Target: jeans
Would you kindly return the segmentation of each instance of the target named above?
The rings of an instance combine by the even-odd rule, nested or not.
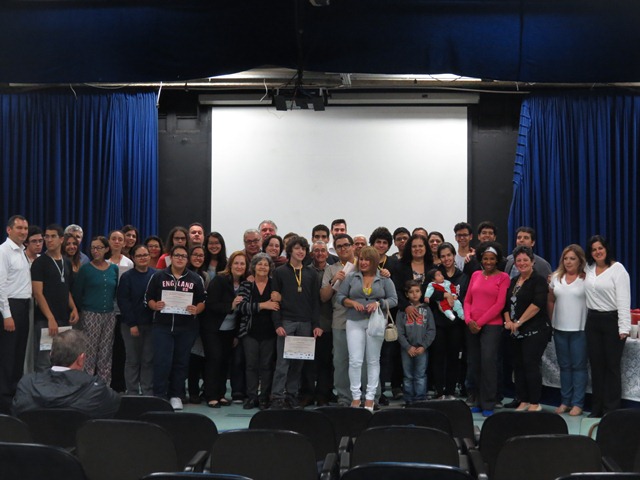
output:
[[[587,343],[585,331],[566,331],[554,330],[554,340],[558,362],[560,369],[561,397],[563,405],[570,406],[584,407],[585,392],[588,380],[588,368]]]
[[[426,351],[419,356],[411,357],[406,350],[402,349],[401,354],[402,363],[404,375],[403,389],[405,402],[409,403],[426,400],[427,396],[426,377],[426,372],[428,361],[428,355]]]
[[[189,357],[191,349],[198,333],[197,328],[185,327],[172,327],[168,325],[153,325],[152,330],[154,357],[153,391],[155,396],[166,398],[181,397],[184,393],[185,382],[188,374]]]
[[[366,400],[374,400],[379,383],[380,371],[380,354],[384,338],[373,337],[367,334],[369,320],[351,320],[347,319],[346,329],[349,358],[349,376],[351,393],[354,401],[361,399],[361,378],[363,363],[366,355],[367,375],[367,385],[365,397]]]
[[[492,410],[494,409],[498,392],[498,353],[501,345],[503,325],[484,325],[478,334],[472,334],[467,330],[466,336],[467,340],[467,366],[468,378],[471,378],[474,386],[470,391],[476,394],[478,399],[478,405],[484,410]]]

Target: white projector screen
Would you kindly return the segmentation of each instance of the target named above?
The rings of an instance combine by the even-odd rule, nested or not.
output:
[[[312,227],[318,224],[329,225],[334,218],[346,218],[349,235],[362,233],[368,236],[377,226],[386,226],[391,232],[400,225],[411,229],[420,226],[443,233],[446,240],[453,241],[453,224],[467,219],[467,107],[404,106],[380,107],[330,107],[323,111],[296,110],[284,112],[262,107],[212,107],[212,228],[224,235],[228,253],[243,248],[242,235],[247,228],[257,228],[260,221],[267,218],[276,222],[280,236],[292,231],[310,239]]]

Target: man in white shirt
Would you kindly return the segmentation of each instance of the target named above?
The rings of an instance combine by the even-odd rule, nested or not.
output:
[[[0,247],[0,307],[3,319],[3,327],[0,331],[0,412],[9,413],[13,396],[16,390],[16,386],[22,375],[29,330],[29,304],[32,294],[30,271],[30,265],[25,253],[24,243],[28,234],[28,223],[25,217],[18,215],[14,215],[7,221],[7,230],[8,238]]]

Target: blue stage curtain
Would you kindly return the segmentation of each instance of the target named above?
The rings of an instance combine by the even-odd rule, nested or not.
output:
[[[85,231],[85,238],[103,234],[129,223],[135,225],[143,236],[157,232],[157,170],[158,158],[157,137],[158,125],[155,93],[151,92],[138,93],[110,92],[69,92],[0,94],[0,135],[2,215],[3,223],[12,214],[23,214],[31,223],[44,227],[50,223],[59,223],[63,226],[72,223],[80,224]]]
[[[522,224],[535,228],[538,239],[534,250],[556,267],[563,248],[570,243],[577,243],[585,248],[587,238],[596,233],[606,236],[613,248],[616,259],[624,265],[631,275],[632,307],[638,307],[638,294],[640,257],[638,224],[640,199],[640,144],[640,96],[611,93],[577,93],[557,95],[536,95],[524,100],[522,107],[514,176],[514,189],[509,221],[509,246],[513,249],[515,229]]]

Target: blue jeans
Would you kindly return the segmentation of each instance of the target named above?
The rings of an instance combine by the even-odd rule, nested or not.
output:
[[[428,361],[428,356],[427,352],[417,356],[411,357],[406,350],[402,349],[401,354],[402,363],[404,375],[403,387],[404,395],[404,402],[409,403],[426,400],[427,396],[426,381],[426,373]]]
[[[554,330],[554,340],[557,358],[560,369],[561,394],[562,404],[569,406],[584,407],[585,392],[588,380],[588,361],[586,336],[585,331],[566,331]]]
[[[154,357],[153,366],[153,395],[165,398],[182,397],[185,392],[185,382],[187,378],[190,352],[198,333],[198,329],[189,327],[173,327],[166,325],[153,325],[152,333]]]

